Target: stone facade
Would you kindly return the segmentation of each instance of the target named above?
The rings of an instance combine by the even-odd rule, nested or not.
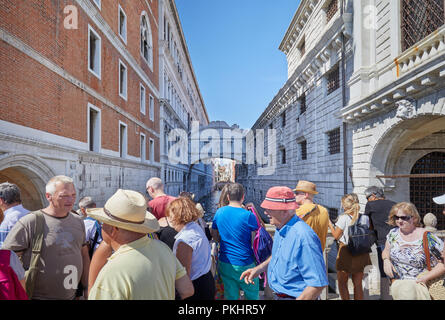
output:
[[[351,191],[351,181],[348,173],[346,182],[344,178],[343,121],[337,114],[349,99],[349,88],[341,86],[343,75],[348,81],[353,71],[353,56],[351,30],[352,24],[351,3],[348,2],[348,10],[341,16],[339,7],[329,12],[330,16],[328,21],[328,8],[330,3],[322,1],[302,1],[279,48],[286,54],[288,61],[288,80],[256,122],[252,129],[276,130],[276,168],[271,175],[257,176],[258,164],[245,166],[239,169],[237,179],[245,185],[247,190],[247,198],[259,206],[268,188],[277,185],[284,185],[294,188],[299,179],[303,179],[315,182],[319,193],[314,200],[328,208],[339,209],[340,199],[344,192],[345,186]],[[329,147],[331,133],[337,136],[337,144],[333,149]],[[351,130],[345,132],[348,144],[352,141]],[[348,167],[352,164],[352,154],[346,154]],[[342,65],[342,51],[346,57]]]
[[[366,203],[363,190],[372,185],[383,187],[388,198],[397,201],[411,201],[417,205],[422,216],[430,209],[438,219],[438,229],[445,229],[445,220],[439,207],[431,204],[431,197],[445,193],[445,21],[439,21],[432,33],[421,35],[415,44],[407,46],[403,37],[402,22],[407,14],[404,1],[382,0],[330,0],[324,1],[302,0],[280,46],[288,61],[288,80],[256,122],[252,129],[275,129],[277,134],[276,169],[270,176],[257,176],[258,165],[239,165],[237,180],[246,186],[248,200],[259,206],[268,188],[275,185],[286,185],[293,188],[299,179],[314,181],[320,193],[314,198],[316,202],[329,208],[332,220],[341,211],[340,200],[344,193],[356,192],[359,196],[362,212]],[[369,288],[377,288],[378,269],[374,250],[373,265],[365,270]],[[416,164],[427,158],[420,170],[420,175],[428,175],[422,180],[412,173]],[[330,250],[327,261],[330,270],[335,270],[335,250]],[[338,63],[340,83],[334,85],[332,71]],[[419,30],[428,22],[412,18],[420,24],[412,29]],[[439,17],[444,17],[442,8],[437,8]],[[424,1],[424,6],[435,5],[430,1]],[[336,141],[330,143],[330,133]],[[434,154],[434,162],[427,157]],[[428,161],[436,163],[432,168]]]
[[[30,210],[45,206],[45,184],[52,176],[62,174],[72,177],[75,182],[79,198],[88,195],[93,196],[99,206],[119,188],[133,189],[145,193],[145,180],[160,173],[159,136],[158,6],[157,2],[137,1],[119,4],[118,1],[78,0],[63,7],[62,2],[34,1],[2,2],[0,13],[0,67],[1,71],[0,88],[2,100],[0,116],[0,181],[16,182],[25,192],[25,204]],[[142,109],[142,104],[149,106],[149,96],[152,96],[152,118]],[[145,91],[145,96],[141,96],[141,86]]]
[[[209,119],[193,68],[174,0],[159,0],[159,8],[159,41],[160,45],[159,58],[159,68],[161,104],[160,126],[161,130],[161,158],[162,168],[160,177],[165,183],[165,192],[174,196],[185,190],[195,194],[196,201],[212,192],[213,172],[212,166],[200,163],[176,164],[169,160],[169,150],[176,141],[173,136],[169,142],[169,137],[173,129],[181,129],[189,133],[192,128],[192,122],[204,126],[209,125]]]

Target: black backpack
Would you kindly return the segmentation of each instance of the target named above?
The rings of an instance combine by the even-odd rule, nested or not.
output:
[[[371,252],[371,247],[373,244],[375,239],[374,235],[374,231],[370,229],[367,225],[359,223],[363,215],[360,215],[355,224],[348,226],[348,233],[349,237],[348,244],[348,248],[350,252],[353,256]]]

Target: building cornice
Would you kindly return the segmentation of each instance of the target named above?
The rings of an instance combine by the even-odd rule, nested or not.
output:
[[[359,81],[370,79],[383,73],[393,70],[394,74],[394,81],[380,89],[351,103],[340,111],[337,116],[343,118],[345,122],[352,123],[358,122],[370,118],[394,108],[396,102],[402,99],[419,96],[426,90],[436,87],[441,87],[445,86],[445,24],[437,30],[412,47],[405,51],[391,63],[380,70],[376,70],[373,67],[360,69],[353,75],[348,83],[349,86]]]
[[[296,94],[300,94],[315,84],[320,75],[328,71],[328,63],[332,56],[336,56],[342,46],[342,33],[347,37],[351,35],[350,30],[352,17],[350,13],[346,13],[342,16],[337,16],[310,51],[305,54],[302,60],[289,78],[286,83],[279,91],[271,101],[268,106],[252,127],[254,129],[264,127],[264,125],[272,119],[284,109],[292,102]],[[352,52],[350,47],[346,54]]]
[[[279,46],[279,50],[287,54],[296,40],[300,37],[301,33],[310,17],[314,9],[317,4],[317,0],[302,0],[299,5],[289,26],[284,37]]]

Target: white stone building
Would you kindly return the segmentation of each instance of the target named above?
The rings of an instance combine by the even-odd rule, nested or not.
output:
[[[328,208],[332,219],[341,212],[340,201],[342,194],[354,192],[359,195],[362,212],[365,206],[364,190],[371,185],[383,187],[388,198],[397,201],[411,201],[417,206],[421,215],[431,212],[438,218],[438,229],[445,229],[445,219],[440,208],[431,201],[432,197],[445,193],[445,24],[444,5],[443,1],[371,0],[302,0],[279,47],[286,55],[288,63],[288,80],[270,103],[254,125],[253,129],[277,129],[276,171],[270,176],[257,176],[258,165],[239,165],[237,179],[247,187],[247,198],[259,206],[269,187],[276,185],[294,187],[299,179],[314,181],[320,193],[314,198],[316,202]],[[370,288],[377,286],[378,269],[372,255],[374,267],[367,269]],[[335,269],[335,255],[333,251],[328,260],[330,270]]]
[[[192,122],[198,123],[201,127],[209,124],[209,120],[205,106],[194,71],[174,0],[159,0],[159,7],[159,67],[160,94],[161,98],[160,103],[161,158],[162,168],[160,177],[165,183],[165,191],[169,194],[176,196],[182,191],[187,191],[195,193],[195,199],[199,200],[211,192],[213,177],[213,170],[211,165],[206,165],[201,163],[175,164],[169,161],[168,153],[174,141],[169,141],[170,131],[177,128],[190,132],[192,128]]]
[[[348,81],[353,71],[352,20],[352,3],[348,1],[348,10],[341,14],[340,2],[328,1],[302,0],[280,46],[280,50],[286,54],[288,65],[288,80],[270,103],[251,129],[276,130],[276,167],[272,175],[257,176],[258,164],[239,167],[237,179],[245,185],[248,199],[259,205],[270,186],[284,185],[294,188],[300,178],[316,182],[319,193],[314,200],[329,208],[334,217],[339,208],[340,200],[346,189],[352,191],[349,169],[352,164],[351,155],[344,148],[344,136],[346,132],[348,141],[352,141],[350,131],[346,131],[342,119],[336,115],[349,100],[349,88],[342,85],[343,74]]]
[[[444,6],[436,1],[423,1],[421,6],[405,0],[392,1],[388,0],[373,1],[331,0],[324,1],[302,0],[280,46],[288,61],[288,80],[253,126],[253,130],[275,128],[277,137],[277,168],[272,176],[256,176],[257,166],[250,165],[239,168],[238,180],[245,182],[250,199],[260,201],[269,187],[278,184],[294,186],[300,178],[315,182],[319,191],[315,201],[329,208],[333,216],[340,210],[340,198],[344,193],[355,192],[359,195],[363,209],[366,202],[363,192],[369,185],[383,186],[388,198],[398,201],[411,201],[417,205],[422,216],[430,211],[437,214],[439,229],[445,228],[445,220],[438,207],[431,203],[431,197],[445,192],[445,78]]]

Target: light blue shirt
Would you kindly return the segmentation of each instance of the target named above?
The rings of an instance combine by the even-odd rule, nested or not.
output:
[[[289,222],[280,229],[275,232],[271,260],[268,266],[268,272],[267,274],[270,288],[277,293],[285,294],[298,298],[306,287],[323,287],[328,285],[327,271],[322,252],[320,240],[315,232],[302,220],[295,215]]]
[[[0,225],[0,247],[2,247],[5,240],[7,236],[10,231],[20,218],[21,218],[27,214],[28,214],[29,210],[25,209],[21,204],[16,206],[15,206],[8,209],[4,211],[4,219]]]
[[[183,242],[188,245],[193,249],[191,264],[190,277],[191,280],[194,280],[208,273],[211,267],[211,248],[208,240],[201,226],[194,222],[190,222],[184,226],[182,230],[175,236],[175,242],[173,247],[173,251],[176,256],[177,247],[179,243]]]

